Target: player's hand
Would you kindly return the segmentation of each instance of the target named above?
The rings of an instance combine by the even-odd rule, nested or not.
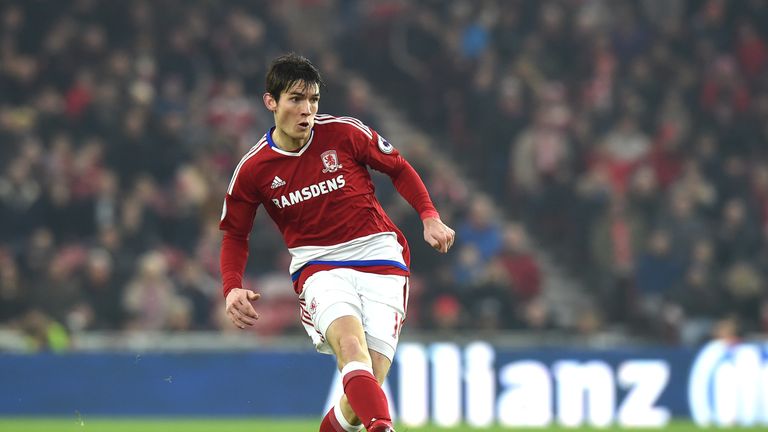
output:
[[[227,294],[226,301],[226,311],[227,315],[236,326],[242,329],[255,324],[259,317],[252,303],[260,298],[260,294],[253,292],[253,291],[240,288],[234,288]]]
[[[455,231],[446,225],[438,218],[427,218],[423,220],[424,230],[424,237],[425,241],[438,251],[445,254],[453,245],[455,238]]]

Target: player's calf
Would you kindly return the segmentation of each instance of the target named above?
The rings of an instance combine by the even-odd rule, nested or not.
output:
[[[322,420],[319,432],[360,432],[363,428],[362,424],[354,425],[350,424],[344,416],[338,404],[330,409]]]
[[[386,397],[374,375],[371,367],[361,362],[348,362],[341,371],[345,394],[354,411],[368,430],[387,431],[382,427],[388,422],[391,427],[391,419]],[[371,429],[375,424],[378,429]]]

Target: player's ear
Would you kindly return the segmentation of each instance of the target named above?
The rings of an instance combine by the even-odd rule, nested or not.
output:
[[[277,101],[273,96],[271,93],[264,93],[263,97],[263,101],[266,107],[269,111],[274,112],[277,110]]]

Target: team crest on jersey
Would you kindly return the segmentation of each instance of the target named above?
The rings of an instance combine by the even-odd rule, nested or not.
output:
[[[310,314],[313,315],[316,313],[317,309],[317,300],[314,298],[313,298],[310,304],[309,309]]]
[[[325,168],[323,169],[322,173],[332,173],[343,167],[339,162],[337,152],[334,150],[329,150],[321,153],[321,159]]]

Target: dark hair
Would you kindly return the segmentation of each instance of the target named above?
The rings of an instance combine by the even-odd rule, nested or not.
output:
[[[272,95],[277,100],[279,100],[280,94],[299,82],[309,85],[316,84],[321,87],[325,86],[319,71],[307,58],[294,53],[291,53],[275,58],[271,64],[266,77],[266,91]]]

